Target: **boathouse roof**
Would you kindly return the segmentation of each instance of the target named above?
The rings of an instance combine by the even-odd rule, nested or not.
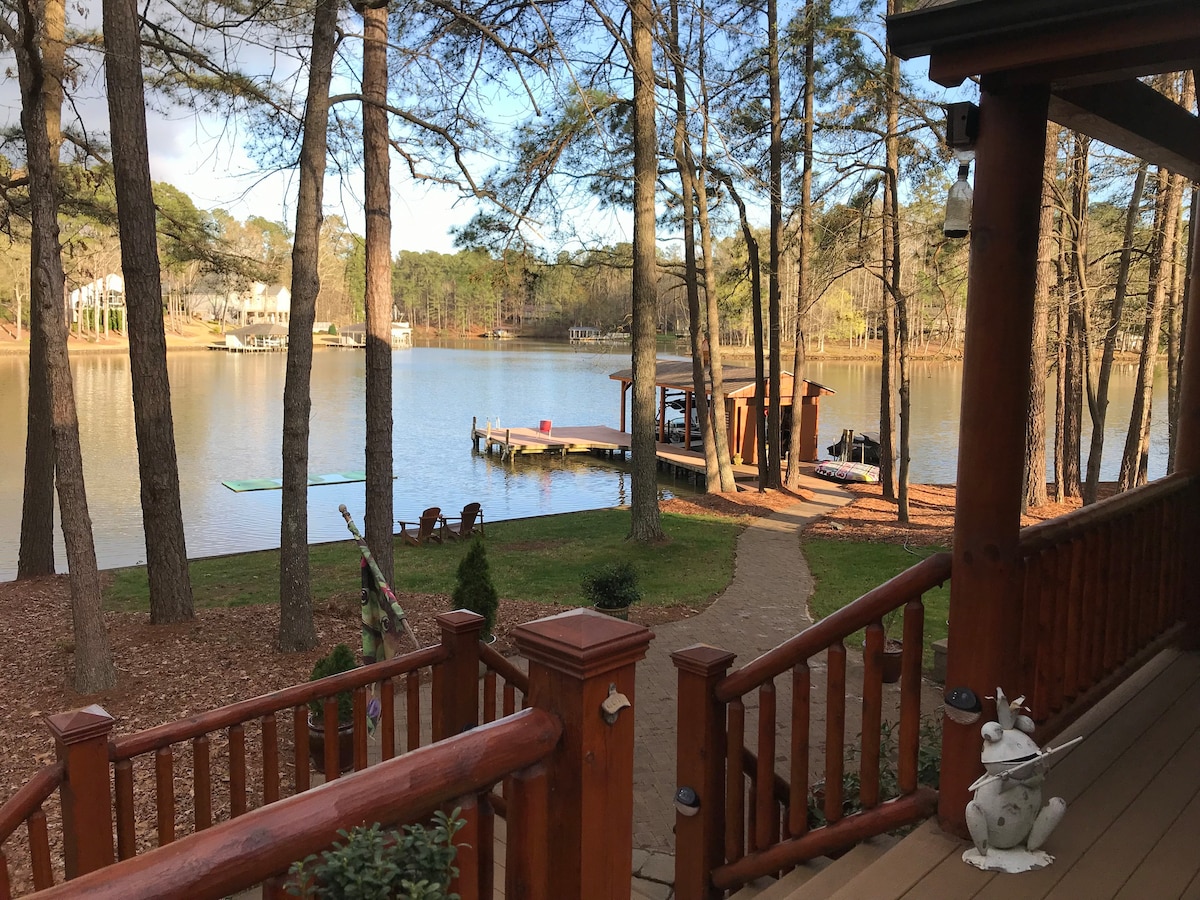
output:
[[[656,387],[685,391],[694,391],[692,362],[685,360],[670,360],[658,359],[656,374]],[[752,397],[755,390],[755,370],[750,367],[740,367],[722,366],[723,381],[726,397]],[[831,395],[837,393],[833,389],[806,379],[810,395]],[[792,391],[793,373],[784,371],[781,375],[781,395],[790,398]],[[632,369],[628,368],[611,373],[610,379],[625,382],[632,382]]]

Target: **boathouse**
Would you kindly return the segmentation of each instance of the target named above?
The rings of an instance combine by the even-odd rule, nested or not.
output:
[[[752,368],[723,366],[723,380],[730,455],[748,466],[758,462],[757,405],[755,394],[755,373]],[[668,438],[667,410],[677,403],[685,423],[691,422],[696,404],[692,365],[691,361],[661,360],[657,361],[656,382],[659,394],[658,442],[666,442]],[[805,461],[816,461],[818,456],[819,397],[836,393],[833,389],[805,379],[801,433],[800,458]],[[790,429],[792,413],[793,374],[783,371],[781,378],[781,400],[782,428],[786,442]],[[611,373],[610,378],[621,383],[620,431],[627,431],[627,395],[632,385],[632,368]],[[693,436],[691,428],[683,427],[684,449],[692,450]],[[706,389],[706,402],[711,402],[711,380]]]

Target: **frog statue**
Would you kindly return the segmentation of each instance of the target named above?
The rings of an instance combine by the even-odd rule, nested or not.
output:
[[[975,796],[966,809],[966,821],[974,846],[963,853],[964,861],[981,869],[1018,872],[1041,868],[1051,863],[1054,858],[1040,849],[1064,815],[1066,802],[1056,796],[1042,806],[1042,785],[1047,769],[1045,758],[1066,746],[1042,752],[1029,735],[1034,731],[1034,722],[1027,716],[1019,713],[1024,696],[1010,703],[998,687],[996,694],[997,720],[982,726],[983,745],[981,757],[986,773],[971,786]]]

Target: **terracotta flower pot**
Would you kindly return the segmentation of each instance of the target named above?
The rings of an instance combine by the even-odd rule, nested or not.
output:
[[[902,671],[903,645],[901,641],[893,639],[886,639],[884,649],[881,668],[883,684],[894,684],[900,680]]]
[[[323,725],[314,723],[310,715],[308,722],[309,732],[309,755],[313,771],[325,774],[325,731]],[[346,772],[353,768],[354,760],[354,723],[339,723],[337,731],[339,772]]]
[[[595,610],[602,613],[621,620],[628,620],[629,614],[629,606],[617,607],[616,608],[602,607],[598,605],[593,605]]]

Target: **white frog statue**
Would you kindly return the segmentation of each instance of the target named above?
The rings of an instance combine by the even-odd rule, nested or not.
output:
[[[971,786],[975,796],[966,809],[967,826],[974,846],[963,853],[964,861],[981,869],[1018,872],[1041,868],[1051,863],[1054,858],[1040,849],[1063,816],[1067,805],[1062,798],[1054,797],[1042,806],[1042,784],[1047,770],[1046,757],[1075,743],[1065,744],[1052,750],[1041,751],[1030,736],[1035,726],[1029,717],[1019,713],[1024,696],[1010,703],[998,687],[996,699],[998,721],[986,723],[981,730],[984,740],[981,757],[986,773]]]

